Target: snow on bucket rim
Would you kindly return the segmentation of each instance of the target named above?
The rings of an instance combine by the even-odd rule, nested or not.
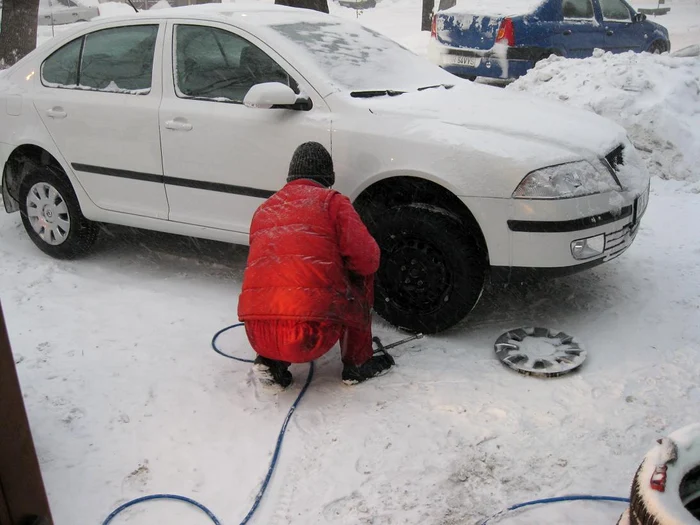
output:
[[[694,423],[681,428],[671,433],[647,453],[639,472],[640,488],[643,493],[645,502],[650,510],[663,519],[664,525],[685,525],[697,521],[684,506],[680,497],[679,490],[684,477],[692,470],[700,465],[700,423]],[[668,465],[665,491],[661,492],[650,487],[649,481],[658,463],[665,463],[668,458],[668,447],[673,443],[677,449],[677,459]]]

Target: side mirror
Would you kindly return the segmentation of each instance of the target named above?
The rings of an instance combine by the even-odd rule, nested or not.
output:
[[[250,108],[269,109],[274,108],[305,109],[301,107],[302,103],[308,103],[308,100],[300,100],[296,93],[287,85],[277,82],[272,82],[254,85],[247,93],[243,101],[245,106]]]
[[[635,22],[642,22],[646,20],[647,18],[646,14],[642,13],[636,13],[634,19]]]

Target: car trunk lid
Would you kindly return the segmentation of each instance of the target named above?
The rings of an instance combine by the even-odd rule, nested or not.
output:
[[[439,43],[452,47],[485,50],[493,49],[504,22],[515,16],[522,16],[535,12],[546,0],[462,0],[453,8],[437,13],[436,18],[436,37]]]

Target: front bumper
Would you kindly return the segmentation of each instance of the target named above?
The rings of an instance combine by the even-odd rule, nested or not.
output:
[[[633,244],[648,204],[649,189],[640,194],[633,195],[614,194],[623,201],[611,210],[610,196],[598,195],[574,199],[543,201],[512,199],[504,234],[508,236],[505,242],[489,243],[489,233],[497,233],[493,229],[484,233],[490,250],[492,282],[517,282],[534,278],[563,276],[586,270],[619,257]],[[574,258],[572,242],[592,238],[598,239],[600,251],[585,258]],[[582,210],[587,210],[596,213],[583,215]],[[507,248],[507,260],[510,264],[503,264],[506,257],[505,248]]]

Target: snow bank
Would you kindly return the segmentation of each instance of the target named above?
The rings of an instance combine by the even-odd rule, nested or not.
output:
[[[167,0],[159,0],[159,2],[158,2],[151,7],[150,6],[150,10],[165,9],[169,8],[171,7]]]
[[[593,57],[585,59],[566,59],[554,56],[537,64],[535,68],[506,88],[517,91],[526,91],[539,96],[558,100],[587,109],[617,122],[625,127],[631,140],[640,151],[651,174],[664,179],[673,179],[694,183],[696,189],[700,190],[700,89],[700,57],[686,58],[663,55],[637,54],[632,52],[616,55],[597,50]]]
[[[129,15],[134,14],[134,10],[128,3],[124,3],[111,1],[112,2],[108,2],[100,3],[99,6],[100,16],[92,20],[97,20],[108,17],[121,16]]]

